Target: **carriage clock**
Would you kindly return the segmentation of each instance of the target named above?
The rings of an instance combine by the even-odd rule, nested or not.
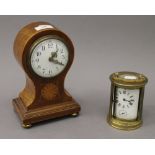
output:
[[[67,73],[73,61],[74,55],[74,48],[72,43],[68,36],[54,26],[49,23],[45,22],[36,22],[28,25],[21,29],[17,35],[14,44],[14,55],[24,71],[26,75],[26,85],[24,89],[20,92],[18,97],[13,100],[14,109],[18,114],[21,120],[23,127],[27,128],[33,126],[31,124],[50,119],[69,115],[72,116],[77,116],[80,110],[80,106],[64,88],[64,81]]]
[[[132,130],[138,128],[142,125],[142,109],[143,105],[144,89],[145,85],[148,81],[146,77],[143,75],[138,73],[132,72],[116,72],[118,73],[114,73],[110,76],[111,84],[111,92],[110,105],[108,117],[108,123],[112,126],[119,129],[126,130]]]

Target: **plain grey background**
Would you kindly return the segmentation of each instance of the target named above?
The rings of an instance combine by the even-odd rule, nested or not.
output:
[[[0,138],[155,138],[155,105],[154,101],[155,95],[155,16],[0,16],[0,81]],[[72,118],[57,119],[36,125],[29,129],[24,129],[20,126],[20,122],[17,116],[13,110],[12,102],[12,98],[15,98],[25,85],[25,78],[24,73],[17,63],[13,55],[13,41],[18,31],[24,26],[35,21],[47,21],[56,26],[68,35],[74,43],[75,49],[75,57],[74,62],[66,78],[65,87],[72,95],[81,106],[82,110],[79,116],[80,117]],[[106,119],[109,110],[110,84],[109,75],[114,72],[125,71],[136,71],[144,74],[149,78],[149,82],[146,86],[145,96],[144,100],[143,119],[144,122],[142,127],[136,130],[128,132],[115,129],[107,124]]]

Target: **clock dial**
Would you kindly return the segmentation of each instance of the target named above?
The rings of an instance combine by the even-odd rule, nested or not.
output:
[[[42,77],[53,77],[57,75],[63,71],[67,64],[68,60],[68,49],[65,44],[61,41],[57,39],[49,38],[47,38],[37,44],[33,49],[32,47],[31,61],[31,65],[34,72],[38,75]]]
[[[115,105],[115,116],[119,118],[129,120],[138,118],[137,117],[138,106],[139,98],[139,89],[133,89],[133,90],[121,88],[117,88],[116,91],[114,103]]]

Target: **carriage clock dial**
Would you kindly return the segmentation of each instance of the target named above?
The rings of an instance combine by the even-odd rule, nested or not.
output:
[[[32,124],[42,121],[59,117],[67,116],[68,115],[77,116],[80,110],[80,106],[64,88],[64,84],[66,75],[70,68],[72,64],[74,56],[74,48],[72,42],[66,34],[59,30],[54,26],[49,23],[45,22],[36,22],[27,25],[20,30],[16,37],[14,44],[14,55],[24,71],[26,75],[26,84],[24,89],[20,92],[18,97],[13,100],[14,108],[21,120],[23,127],[27,128],[32,126]]]
[[[116,95],[115,99],[116,97],[115,103],[116,101],[116,108],[115,113],[116,117],[123,119],[127,119],[128,120],[132,119],[136,119],[137,115],[138,104],[139,98],[139,89],[131,90],[126,89],[122,88],[117,88],[116,91]]]
[[[147,77],[146,77],[142,74],[137,73],[133,72],[115,72],[117,73],[113,73],[110,77],[111,83],[111,94],[109,112],[107,120],[110,125],[116,128],[124,130],[131,130],[139,128],[142,124],[142,111],[143,105],[144,89],[145,85],[148,81]]]

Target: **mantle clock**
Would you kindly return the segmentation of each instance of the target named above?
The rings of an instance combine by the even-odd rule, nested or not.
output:
[[[72,42],[66,34],[59,30],[54,26],[49,23],[45,22],[35,22],[27,25],[19,31],[14,42],[14,54],[18,62],[24,71],[26,76],[26,84],[24,89],[20,92],[18,97],[13,100],[13,105],[15,110],[18,114],[22,123],[22,127],[28,128],[32,126],[32,124],[42,121],[59,117],[68,116],[66,115],[77,116],[80,110],[80,106],[64,88],[64,82],[66,75],[72,64],[74,56],[74,48]]]

